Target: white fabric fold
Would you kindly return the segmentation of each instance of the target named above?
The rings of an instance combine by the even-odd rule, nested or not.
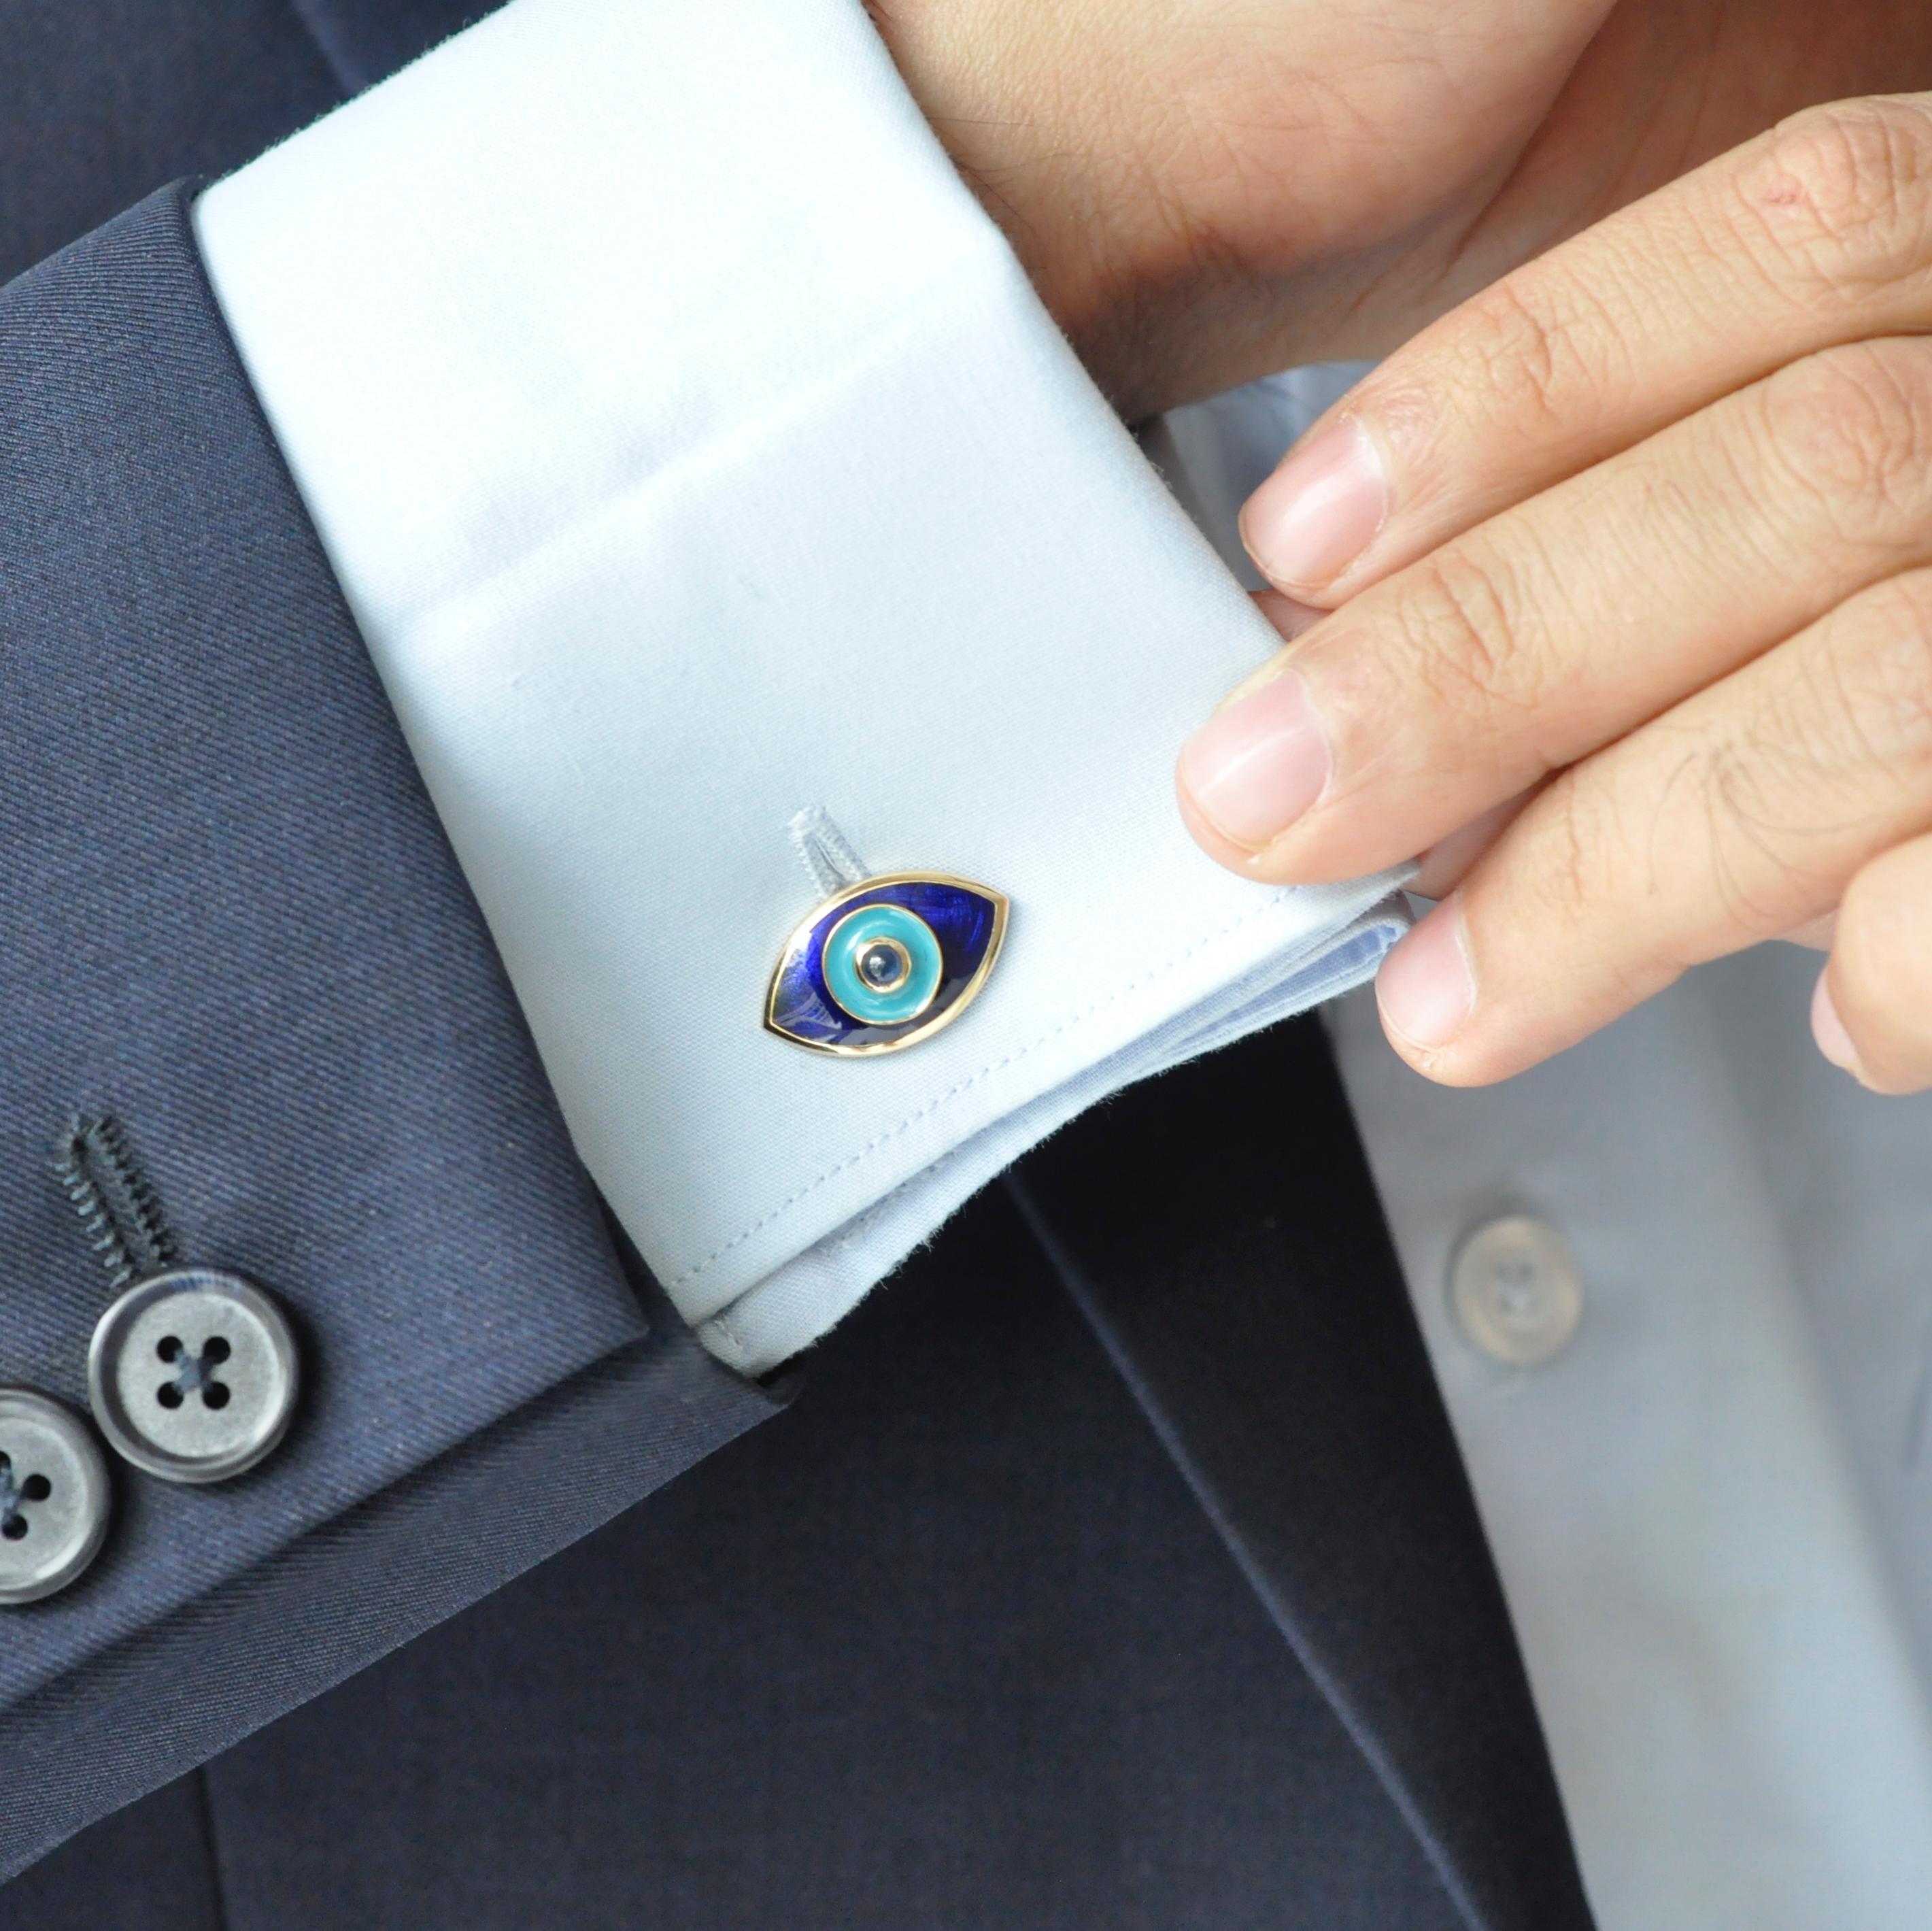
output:
[[[1270,632],[1084,377],[1000,237],[950,168],[854,0],[519,0],[207,194],[198,227],[218,296],[503,958],[583,1159],[680,1311],[728,1362],[761,1374],[816,1338],[1001,1166],[1105,1093],[1359,981],[1400,929],[1388,878],[1312,892],[1267,890],[1218,870],[1191,846],[1173,809],[1171,761],[1186,731],[1273,646]],[[872,864],[978,878],[1012,898],[1006,953],[976,1006],[930,1041],[876,1062],[817,1058],[762,1029],[763,996],[783,939],[813,903],[786,827],[820,803]]]
[[[1042,1139],[1119,1088],[1222,1046],[1360,984],[1410,922],[1405,902],[1382,881],[1323,892],[1316,922],[1296,941],[1276,924],[1262,929],[1256,962],[1101,1059],[962,1139],[898,1187],[752,1285],[700,1327],[700,1338],[721,1358],[749,1369],[782,1361],[809,1344],[858,1301],[883,1272],[927,1239],[950,1212]],[[1150,985],[1146,1010],[1172,1005],[1172,996]],[[1294,909],[1303,919],[1317,908],[1304,902]]]

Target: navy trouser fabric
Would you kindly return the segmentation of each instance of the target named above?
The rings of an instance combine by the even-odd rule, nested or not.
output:
[[[138,1900],[138,1926],[490,1931],[541,1923],[683,1931],[894,1931],[908,1925],[1270,1927],[1270,1931],[1586,1931],[1588,1923],[1520,1666],[1398,1276],[1382,1262],[1368,1185],[1316,1023],[1306,1021],[1132,1092],[1058,1138],[972,1209],[818,1351],[791,1406],[603,1530],[0,1888],[0,1931],[38,1931],[101,1896]],[[526,1503],[504,1483],[472,1524],[484,1535]],[[248,1669],[246,1650],[216,1644],[201,1668]]]
[[[155,1930],[526,1931],[532,1925],[581,1931],[1450,1931],[1462,1920],[1367,1764],[1282,1640],[1006,1198],[994,1191],[832,1339],[790,1409],[600,1533],[210,1766],[203,1797],[190,1781],[80,1839],[0,1893],[0,1931],[64,1926],[81,1884],[170,1846],[155,1875]]]

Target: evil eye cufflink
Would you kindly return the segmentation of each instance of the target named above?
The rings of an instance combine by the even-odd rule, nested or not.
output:
[[[837,1055],[869,1055],[898,1050],[924,1039],[958,1017],[981,990],[995,961],[1004,935],[1008,903],[1004,895],[970,881],[934,875],[897,874],[867,878],[820,905],[796,927],[786,943],[771,984],[765,1020],[770,1031],[801,1046]]]
[[[817,886],[828,894],[786,940],[769,988],[764,1024],[774,1034],[809,1050],[848,1057],[899,1051],[928,1037],[958,1017],[980,993],[996,962],[1005,934],[1010,902],[1004,895],[983,885],[946,875],[906,872],[868,876],[822,810],[800,813],[790,827],[794,842]]]

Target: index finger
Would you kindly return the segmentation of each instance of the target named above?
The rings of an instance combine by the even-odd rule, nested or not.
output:
[[[1805,354],[1876,335],[1921,332],[1932,320],[1932,95],[1865,98],[1807,111],[1603,221],[1466,302],[1389,358],[1311,428],[1243,510],[1241,531],[1258,567],[1276,587],[1309,603],[1330,608],[1464,530]]]

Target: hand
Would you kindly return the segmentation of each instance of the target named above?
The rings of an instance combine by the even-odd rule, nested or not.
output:
[[[1744,7],[1722,0],[869,0],[873,14],[915,97],[1010,239],[1084,360],[1130,420],[1298,362],[1382,354],[1462,297],[1600,216],[1814,101],[1932,83],[1932,21],[1920,0],[1756,0]]]
[[[1455,887],[1386,962],[1379,991],[1390,1038],[1424,1072],[1454,1084],[1496,1080],[1574,1042],[1701,961],[1837,914],[1814,1024],[1826,1054],[1884,1092],[1932,1085],[1932,95],[1856,102],[1804,115],[1566,244],[1431,327],[1345,398],[1249,503],[1244,523],[1250,551],[1292,597],[1269,600],[1290,644],[1181,754],[1183,809],[1210,852],[1257,878],[1317,881],[1372,869],[1438,844],[1433,891]]]

